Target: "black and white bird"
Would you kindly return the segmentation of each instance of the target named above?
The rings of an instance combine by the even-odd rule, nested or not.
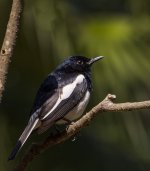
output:
[[[32,132],[36,130],[38,133],[42,133],[55,124],[63,124],[75,121],[81,117],[89,101],[90,95],[92,89],[91,76],[91,67],[93,63],[103,58],[103,55],[92,59],[81,56],[73,56],[68,58],[61,63],[44,81],[41,85],[38,91],[30,114],[30,118],[28,123],[26,127],[15,146],[10,155],[8,161],[14,159],[17,153],[21,148],[24,144]]]

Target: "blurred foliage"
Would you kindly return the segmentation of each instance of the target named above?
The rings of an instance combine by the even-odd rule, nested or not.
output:
[[[93,68],[93,82],[94,89],[90,104],[87,110],[100,101],[109,93],[113,93],[117,95],[116,102],[137,101],[148,100],[150,92],[150,83],[149,79],[150,71],[150,61],[149,57],[150,51],[149,47],[150,45],[150,1],[146,0],[67,0],[39,0],[33,1],[25,0],[24,7],[17,43],[10,67],[6,87],[1,105],[0,126],[0,132],[1,136],[0,145],[0,171],[11,170],[16,164],[33,141],[44,139],[50,133],[48,132],[40,137],[32,136],[15,160],[15,161],[7,163],[7,156],[24,128],[27,121],[29,112],[37,90],[39,85],[46,75],[54,69],[65,57],[76,54],[92,57],[103,55],[105,59],[96,64]],[[86,170],[125,171],[146,171],[150,170],[150,128],[149,124],[150,116],[149,111],[119,113],[106,113],[96,118],[90,125],[81,132],[81,136],[74,142],[69,141],[59,145],[41,154],[29,167],[29,171],[35,170],[39,171],[44,169],[53,171],[64,170],[82,170]],[[0,43],[2,43],[11,7],[11,1],[5,0],[0,0]]]

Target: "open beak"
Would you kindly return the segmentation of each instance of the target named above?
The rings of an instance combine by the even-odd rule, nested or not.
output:
[[[97,61],[105,57],[103,56],[99,56],[94,58],[93,58],[87,63],[90,65],[91,65]]]

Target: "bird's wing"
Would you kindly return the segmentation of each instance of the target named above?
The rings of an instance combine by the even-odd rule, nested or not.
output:
[[[34,102],[33,106],[31,110],[30,115],[34,114],[39,108],[40,110],[43,105],[44,104],[45,104],[48,99],[51,99],[51,103],[48,105],[51,105],[51,108],[56,102],[59,94],[58,93],[58,83],[55,76],[53,75],[49,75],[43,82],[40,87],[38,91],[35,99]]]
[[[59,97],[57,101],[53,107],[52,109],[51,107],[48,113],[47,107],[50,105],[46,105],[46,113],[44,107],[41,112],[40,119],[42,122],[42,126],[40,127],[39,128],[40,131],[38,132],[43,132],[42,129],[45,130],[45,126],[47,128],[51,126],[51,124],[52,124],[58,120],[61,119],[71,110],[79,103],[84,96],[87,90],[87,83],[84,77],[83,76],[82,81],[80,80],[81,76],[78,80],[78,78],[74,80],[74,82],[70,84],[68,84],[64,87],[63,88],[59,94]]]

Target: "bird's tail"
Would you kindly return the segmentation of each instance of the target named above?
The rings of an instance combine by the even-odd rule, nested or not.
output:
[[[8,160],[13,160],[15,157],[17,153],[21,148],[24,144],[32,132],[33,130],[36,126],[39,120],[37,117],[34,121],[28,123],[28,124],[20,137],[12,151],[8,158]]]

